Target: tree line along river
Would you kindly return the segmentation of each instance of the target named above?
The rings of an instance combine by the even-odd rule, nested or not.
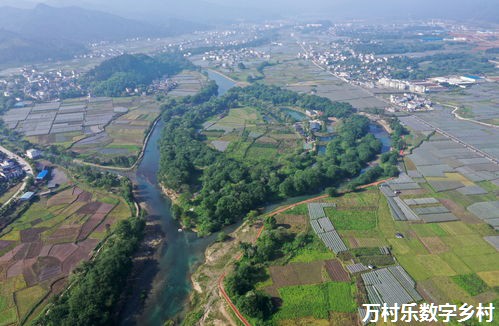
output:
[[[162,325],[166,319],[182,319],[192,287],[190,277],[198,265],[203,262],[205,249],[215,240],[215,235],[199,239],[194,232],[178,232],[179,225],[173,218],[170,211],[172,202],[163,193],[158,184],[157,174],[159,169],[160,156],[158,147],[164,122],[159,121],[150,135],[143,157],[134,175],[131,176],[135,183],[137,191],[137,200],[145,204],[152,219],[159,221],[164,237],[164,244],[159,250],[156,261],[145,266],[140,272],[133,286],[133,294],[126,304],[122,312],[121,325],[149,325],[153,326]],[[210,70],[207,72],[210,79],[215,81],[219,87],[219,96],[224,94],[236,84],[222,75]],[[384,129],[373,123],[370,130],[383,144],[383,152],[388,151],[390,147],[390,138]],[[142,293],[149,293],[142,308]],[[287,202],[294,200],[290,198]]]

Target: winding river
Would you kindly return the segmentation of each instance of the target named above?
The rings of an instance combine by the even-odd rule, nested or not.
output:
[[[144,282],[134,282],[135,294],[128,301],[122,314],[122,325],[149,325],[153,326],[162,325],[165,320],[182,318],[184,310],[191,288],[190,276],[198,265],[204,261],[204,253],[208,245],[213,242],[215,235],[204,238],[198,238],[193,232],[178,232],[179,225],[172,217],[170,210],[171,202],[162,192],[158,185],[157,175],[159,168],[160,157],[158,148],[163,125],[161,120],[154,129],[147,144],[143,158],[135,174],[131,176],[135,181],[137,192],[137,200],[146,206],[151,220],[158,221],[165,238],[163,247],[159,249],[157,261],[146,264],[137,277]],[[222,95],[236,84],[221,75],[212,71],[208,71],[209,78],[216,81],[219,86],[219,95]],[[149,293],[142,310],[140,308],[142,304],[140,296],[140,292]]]
[[[163,127],[161,120],[154,129],[147,144],[143,158],[135,174],[130,176],[135,181],[137,192],[137,199],[146,205],[151,220],[157,222],[164,235],[164,245],[158,250],[158,259],[144,265],[133,284],[133,294],[127,302],[122,312],[122,325],[142,325],[161,326],[166,319],[182,320],[189,294],[192,289],[190,277],[198,265],[203,262],[205,249],[214,241],[214,236],[199,239],[193,232],[178,232],[179,225],[172,217],[170,212],[171,202],[162,192],[158,185],[159,155],[158,145]],[[220,96],[236,84],[215,71],[207,71],[209,78],[217,82]],[[387,145],[388,134],[382,128],[378,129],[374,126],[372,131]],[[142,308],[142,302],[141,293],[149,293]]]

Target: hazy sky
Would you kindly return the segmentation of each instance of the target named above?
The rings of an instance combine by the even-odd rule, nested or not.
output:
[[[42,2],[58,6],[73,5],[106,11],[130,17],[134,15],[143,20],[148,18],[157,19],[163,16],[197,20],[216,20],[224,17],[229,18],[245,18],[249,19],[258,18],[274,18],[286,16],[303,17],[313,15],[318,17],[336,19],[369,18],[396,18],[400,19],[423,18],[449,18],[471,20],[494,20],[499,23],[499,0],[336,0],[138,0],[44,0],[40,1],[26,0],[0,0],[0,4],[19,5],[17,6]]]

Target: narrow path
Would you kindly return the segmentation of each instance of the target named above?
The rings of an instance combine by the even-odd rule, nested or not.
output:
[[[429,127],[433,129],[437,132],[455,142],[469,149],[477,154],[482,157],[487,159],[493,163],[497,165],[499,165],[499,159],[498,159],[494,156],[487,153],[479,149],[474,146],[463,141],[457,137],[437,127],[425,120],[415,115],[413,115],[414,118]]]
[[[447,104],[445,104],[437,103],[445,107],[449,107],[453,109],[451,113],[459,120],[472,122],[473,123],[481,125],[488,127],[497,128],[499,128],[499,126],[497,125],[487,123],[479,121],[474,119],[462,117],[457,111],[460,109],[459,107]]]
[[[227,294],[224,287],[224,280],[226,276],[226,272],[223,272],[218,281],[218,287],[222,296],[230,307],[234,313],[242,323],[246,326],[251,326],[251,325],[238,309]],[[281,213],[295,207],[299,205],[311,203],[317,200],[323,199],[329,197],[329,195],[322,195],[313,198],[296,203],[288,205],[278,209],[266,214],[266,216],[270,216]],[[376,186],[380,184],[389,181],[395,178],[389,178],[382,180],[378,181],[358,187],[358,189],[364,189],[372,186]],[[265,226],[262,226],[259,230],[256,237],[253,241],[255,243],[259,239],[263,232]],[[242,254],[239,254],[236,259],[237,261],[242,258]]]

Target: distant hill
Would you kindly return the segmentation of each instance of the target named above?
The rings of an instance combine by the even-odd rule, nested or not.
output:
[[[268,11],[267,7],[255,8],[250,5],[251,1],[228,1],[224,4],[217,4],[210,0],[141,0],[139,1],[133,0],[45,0],[43,2],[56,6],[62,6],[75,5],[85,8],[89,8],[116,14],[120,16],[142,21],[146,21],[159,25],[164,25],[174,27],[180,22],[187,27],[202,24],[216,25],[220,24],[237,22],[243,20],[254,20],[275,18],[279,16]],[[241,3],[245,3],[244,8],[238,7]]]
[[[23,9],[11,7],[0,7],[0,65],[25,62],[42,61],[48,59],[64,59],[83,52],[88,43],[100,41],[117,41],[137,37],[161,37],[179,33],[184,30],[189,31],[196,25],[180,20],[173,20],[167,21],[161,26],[142,22],[102,12],[74,7],[66,7],[58,8],[40,4],[31,9]]]
[[[68,59],[72,58],[74,54],[79,53],[84,51],[85,47],[79,44],[73,42],[41,41],[24,37],[16,33],[0,29],[0,65],[13,64],[20,64],[24,63],[50,59],[58,60],[63,59]]]
[[[74,7],[56,8],[41,4],[32,9],[21,9],[9,7],[0,8],[0,28],[15,32],[26,37],[30,37],[45,40],[49,39],[56,40],[71,40],[79,42],[87,42],[107,40],[119,40],[134,37],[146,37],[163,36],[169,34],[168,31],[156,26],[106,13]]]

